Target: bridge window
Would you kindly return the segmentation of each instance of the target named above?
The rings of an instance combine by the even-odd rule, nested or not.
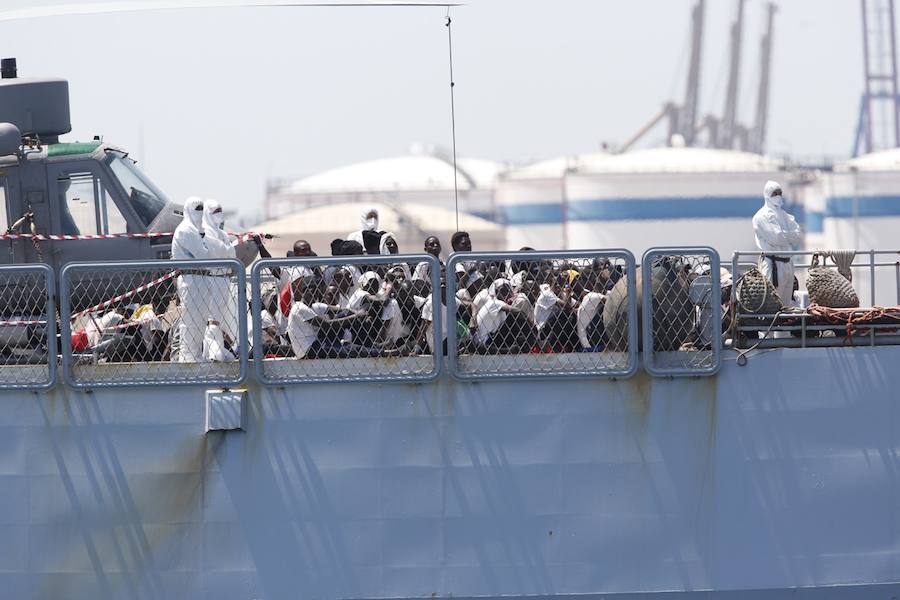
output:
[[[60,198],[61,233],[65,235],[95,235],[99,233],[127,233],[127,222],[100,178],[90,172],[68,174],[57,179]]]
[[[60,205],[61,227],[60,233],[64,235],[97,235],[100,231],[98,222],[96,181],[92,173],[73,173],[58,179],[58,185]]]

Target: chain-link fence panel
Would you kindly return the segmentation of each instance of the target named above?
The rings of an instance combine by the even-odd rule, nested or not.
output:
[[[424,255],[317,257],[260,260],[251,271],[252,305],[252,342],[255,371],[260,382],[269,385],[333,382],[424,381],[436,378],[442,369],[446,329],[443,324],[444,268],[436,257]]]
[[[464,380],[558,376],[623,378],[633,375],[637,368],[637,310],[634,257],[626,250],[582,251],[560,252],[459,253],[452,256],[447,265],[447,308],[449,363],[453,375]]]
[[[0,266],[0,359],[0,389],[46,389],[55,385],[57,369],[56,312],[54,301],[54,280],[52,270],[45,265]]]
[[[168,261],[70,264],[63,270],[60,281],[64,377],[75,388],[145,385],[235,385],[246,378],[248,360],[247,321],[248,305],[243,264],[234,260]]]
[[[723,304],[728,305],[731,291],[731,277],[727,270],[722,273],[718,253],[711,248],[651,248],[643,256],[641,273],[637,283],[641,300],[642,345],[644,368],[653,376],[694,376],[714,374],[720,367],[723,333],[727,328],[723,320]]]

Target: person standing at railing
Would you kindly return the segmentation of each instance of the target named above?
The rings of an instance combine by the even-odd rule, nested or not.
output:
[[[441,267],[441,273],[440,280],[445,281],[445,276],[443,272],[444,268],[444,264],[439,257],[442,250],[440,240],[435,236],[428,236],[424,242],[424,252],[431,255],[437,259]],[[414,270],[412,277],[413,281],[421,280],[430,282],[430,263],[424,261],[417,264]]]
[[[230,338],[232,345],[237,338],[238,329],[237,308],[237,291],[232,282],[232,277],[227,269],[214,269],[209,272],[210,276],[208,284],[209,294],[210,318],[220,326],[226,338]],[[203,219],[204,238],[210,250],[211,258],[220,259],[236,259],[236,251],[224,229],[224,214],[219,201],[209,199],[204,202]]]
[[[209,301],[208,276],[188,270],[177,278],[176,284],[181,312],[177,335],[178,356],[172,358],[180,362],[201,362],[203,341],[205,330],[209,316]],[[203,201],[196,197],[190,197],[185,200],[183,218],[173,234],[171,252],[173,260],[208,260],[214,258],[205,238],[203,223]]]
[[[764,186],[764,205],[753,217],[753,227],[757,246],[762,252],[759,263],[759,269],[773,284],[784,306],[791,306],[794,271],[791,257],[781,254],[789,251],[802,242],[802,235],[799,226],[793,216],[786,212],[783,207],[783,193],[780,184],[770,180]]]

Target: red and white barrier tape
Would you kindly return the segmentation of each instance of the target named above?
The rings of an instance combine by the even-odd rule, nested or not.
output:
[[[180,274],[180,270],[176,269],[165,275],[139,287],[124,293],[101,303],[72,315],[71,319],[74,320],[86,314],[107,308],[112,305],[136,295],[177,276]]]
[[[27,239],[41,241],[75,241],[109,239],[126,239],[159,238],[173,235],[173,232],[151,232],[149,233],[128,233],[112,234],[78,235],[40,234],[20,233],[0,233],[0,240],[14,240]],[[228,235],[236,237],[238,243],[245,241],[258,235],[262,236],[266,235],[252,232],[247,232],[243,233],[229,233]]]
[[[161,277],[139,287],[72,315],[71,319],[74,320],[86,314],[101,310],[131,297],[161,283],[180,275],[181,271],[177,269]],[[128,237],[159,237],[173,234],[170,233],[147,233],[143,234],[115,234],[91,236],[33,236],[29,234],[4,234],[7,239],[12,235],[37,239],[41,237],[47,239],[102,239]],[[232,244],[233,246],[259,235],[265,235],[252,232],[244,233],[229,233],[237,238]]]
[[[7,320],[5,321],[0,321],[0,326],[16,326],[36,324],[47,324],[47,320]]]

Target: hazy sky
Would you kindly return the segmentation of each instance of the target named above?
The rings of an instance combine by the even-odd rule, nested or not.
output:
[[[0,54],[19,57],[19,76],[61,76],[70,80],[74,130],[68,139],[89,139],[94,133],[131,151],[157,183],[176,201],[192,194],[218,198],[228,207],[250,215],[259,209],[268,177],[296,177],[352,162],[404,154],[414,142],[450,146],[446,14],[440,8],[229,8],[53,18],[0,23]],[[464,155],[520,162],[596,150],[603,141],[622,142],[658,111],[665,100],[682,96],[687,65],[690,0],[469,0],[468,6],[453,8],[458,150]],[[858,0],[780,0],[776,26],[768,150],[776,154],[846,157],[851,148],[862,84],[861,20]],[[733,0],[708,0],[702,90],[702,112],[722,113],[727,72],[727,31],[736,6]],[[764,1],[747,0],[740,113],[749,121],[754,108]],[[2,0],[4,7],[63,3],[59,0]],[[645,143],[662,141],[661,131]]]

